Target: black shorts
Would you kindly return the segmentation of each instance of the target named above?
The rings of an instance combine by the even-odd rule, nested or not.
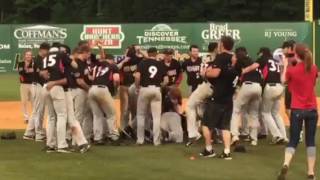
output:
[[[285,108],[287,109],[291,109],[291,93],[288,88],[287,86],[285,89]]]
[[[232,102],[225,104],[219,104],[213,101],[209,100],[210,101],[207,101],[203,117],[202,125],[212,129],[216,128],[222,130],[230,130],[230,125],[232,114],[233,108],[233,104]]]

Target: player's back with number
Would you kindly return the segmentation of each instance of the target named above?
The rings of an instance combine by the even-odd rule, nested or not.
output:
[[[66,57],[66,55],[62,53],[59,52],[59,48],[55,47],[51,47],[53,48],[50,48],[48,56],[44,58],[43,63],[43,68],[49,71],[49,79],[47,80],[52,81],[59,80],[65,77],[64,74],[64,60]]]
[[[158,61],[155,59],[148,59],[140,62],[138,66],[138,72],[140,72],[141,76],[141,78],[140,83],[142,87],[146,87],[152,85],[159,87],[162,82],[164,77],[166,74],[166,70],[164,64],[159,61]]]

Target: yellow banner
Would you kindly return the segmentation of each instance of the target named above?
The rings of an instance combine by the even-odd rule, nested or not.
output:
[[[313,20],[313,0],[305,0],[305,21],[307,21],[312,22]]]

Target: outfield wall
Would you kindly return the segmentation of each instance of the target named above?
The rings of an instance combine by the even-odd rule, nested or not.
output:
[[[124,51],[126,47],[132,44],[137,44],[146,49],[151,46],[156,46],[158,49],[171,48],[177,49],[181,53],[186,53],[190,44],[196,44],[200,47],[201,52],[205,52],[209,42],[216,41],[223,35],[231,35],[236,41],[236,46],[246,46],[251,56],[255,58],[259,47],[264,46],[274,49],[281,46],[282,42],[286,40],[293,39],[300,42],[304,42],[312,46],[313,31],[312,24],[308,22],[286,23],[233,23],[214,22],[210,23],[182,23],[154,24],[150,23],[138,24],[64,24],[37,25],[35,24],[4,25],[0,25],[0,73],[9,72],[14,71],[16,62],[21,59],[21,54],[25,48],[31,48],[36,50],[41,42],[45,41],[50,42],[59,42],[64,43],[72,47],[76,46],[78,40],[87,40],[93,44],[97,40],[102,39],[104,43],[103,45],[109,53],[116,55],[117,59],[121,60]],[[317,38],[320,34],[319,21],[317,24]]]

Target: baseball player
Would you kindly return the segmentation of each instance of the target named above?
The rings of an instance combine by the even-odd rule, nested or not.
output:
[[[68,83],[64,73],[64,61],[65,55],[59,52],[59,44],[53,44],[49,51],[49,54],[43,60],[43,68],[41,73],[44,78],[47,79],[47,83],[44,86],[45,90],[45,97],[49,116],[47,124],[47,144],[46,151],[51,152],[56,151],[57,146],[57,152],[66,153],[70,153],[70,150],[66,141],[66,134],[67,114],[67,110],[65,94],[65,90],[64,86]]]
[[[45,81],[40,75],[40,69],[42,68],[43,60],[46,56],[47,57],[50,46],[48,43],[42,43],[40,46],[38,54],[35,58],[33,62],[33,72],[32,85],[31,92],[33,105],[32,103],[32,116],[29,122],[23,137],[23,139],[28,140],[44,141],[45,139],[45,132],[43,128],[43,122],[45,106],[44,91],[43,85]]]
[[[173,59],[174,51],[173,49],[166,49],[163,51],[163,55],[164,54],[162,63],[164,64],[166,68],[167,74],[169,80],[167,85],[168,87],[173,86],[179,86],[182,80],[182,71],[180,63],[177,60]]]
[[[200,57],[199,56],[199,49],[197,45],[191,45],[189,49],[190,53],[190,58],[185,60],[184,61],[182,64],[182,70],[186,72],[187,76],[187,81],[189,96],[198,86],[198,85],[202,83],[203,81],[202,77],[200,75],[201,64],[202,62]]]
[[[234,43],[233,38],[225,36],[221,38],[220,43],[221,53],[217,55],[215,60],[209,64],[209,66],[203,74],[213,86],[212,85],[214,93],[212,96],[207,102],[206,108],[204,114],[202,125],[203,134],[205,138],[205,148],[200,154],[201,156],[208,157],[212,157],[217,156],[212,146],[212,135],[211,131],[215,128],[222,130],[223,141],[224,145],[224,150],[219,157],[228,160],[232,159],[230,151],[230,140],[231,142],[230,126],[233,104],[233,97],[241,69],[236,69],[236,61],[232,60],[233,55],[232,50]]]
[[[77,67],[74,71],[74,75],[76,79],[77,85],[76,93],[74,101],[75,107],[75,114],[76,118],[80,123],[83,129],[85,136],[88,141],[93,137],[93,125],[92,114],[89,106],[88,97],[88,93],[91,83],[91,79],[90,81],[89,76],[90,74],[89,69],[93,67],[91,65],[93,62],[91,58],[90,50],[91,49],[87,46],[84,45],[79,47],[79,51],[77,59],[75,61],[77,65]]]
[[[188,135],[189,139],[187,143],[186,144],[187,147],[193,144],[193,143],[201,138],[201,134],[198,132],[199,127],[197,123],[197,115],[201,117],[203,113],[204,105],[205,100],[212,95],[213,91],[211,87],[211,84],[205,79],[206,78],[200,77],[204,79],[204,82],[197,86],[197,88],[193,91],[189,97],[186,108],[187,122]],[[208,49],[209,55],[204,58],[202,64],[201,62],[201,66],[200,73],[205,70],[208,65],[208,63],[213,61],[215,57],[217,52],[218,52],[218,47],[217,43],[210,43],[208,47]]]
[[[115,87],[118,87],[120,82],[119,71],[116,65],[107,62],[108,59],[113,59],[113,55],[106,55],[106,60],[101,59],[99,63],[94,67],[93,72],[93,77],[92,86],[89,91],[89,102],[93,115],[94,142],[98,145],[104,145],[104,138],[103,121],[105,120],[104,115],[106,116],[106,121],[108,128],[108,137],[115,141],[119,139],[119,133],[116,126],[116,112],[113,99],[110,92],[108,87],[110,87],[110,83],[113,83]]]
[[[79,147],[79,152],[83,153],[87,152],[89,150],[90,146],[83,133],[80,123],[76,120],[74,110],[75,109],[74,104],[74,100],[76,93],[75,91],[77,86],[76,85],[76,80],[74,76],[74,69],[72,65],[76,66],[75,57],[77,56],[76,53],[79,53],[80,48],[76,48],[73,59],[70,58],[70,49],[68,46],[64,45],[60,45],[59,51],[63,54],[67,56],[63,59],[64,61],[64,73],[67,79],[67,83],[66,87],[65,94],[67,109],[67,124],[71,131],[72,140],[73,140],[75,144]]]
[[[19,62],[18,64],[18,68],[20,83],[20,95],[22,107],[22,110],[24,118],[24,122],[27,124],[30,118],[29,116],[28,107],[28,101],[32,102],[30,101],[32,100],[31,95],[31,88],[33,69],[32,51],[31,49],[27,49],[24,53],[23,62]]]
[[[161,123],[160,123],[162,135],[164,141],[169,142],[182,143],[183,141],[183,132],[181,119],[182,109],[181,104],[182,106],[182,98],[180,89],[177,87],[172,87],[166,95],[163,100],[162,105],[162,110]]]
[[[232,139],[232,144],[238,143],[239,139],[239,129],[241,117],[241,112],[243,112],[244,108],[248,108],[248,113],[249,117],[248,118],[250,130],[251,145],[256,146],[258,142],[259,115],[259,106],[261,98],[262,89],[261,84],[262,81],[261,76],[259,69],[255,70],[245,74],[241,78],[242,84],[240,88],[234,103],[234,107],[232,116],[231,127],[231,132],[233,136]],[[240,47],[236,49],[236,55],[237,61],[243,65],[243,67],[247,67],[254,63],[252,61],[248,56],[246,49],[244,47]]]
[[[273,137],[273,142],[271,143],[277,144],[281,144],[287,140],[286,131],[285,126],[283,120],[280,115],[280,101],[283,91],[283,87],[281,83],[280,75],[280,67],[279,62],[273,59],[269,48],[261,48],[259,52],[260,58],[254,63],[248,67],[243,70],[243,74],[248,72],[253,71],[258,68],[262,70],[264,78],[265,88],[264,86],[262,105],[262,114],[264,123],[270,131]]]
[[[129,125],[130,119],[130,114],[131,116],[131,121],[135,116],[136,115],[131,112],[135,111],[133,106],[130,105],[134,102],[129,101],[132,99],[129,95],[129,89],[134,83],[134,76],[133,76],[137,69],[138,64],[140,63],[143,57],[141,53],[140,54],[140,49],[138,45],[133,45],[128,48],[128,49],[126,53],[126,58],[117,65],[120,71],[120,86],[119,90],[120,104],[120,111],[121,115],[120,120],[121,127],[120,128],[123,134],[127,136],[131,137],[129,132],[132,127],[133,126]]]
[[[144,144],[145,138],[144,129],[145,131],[145,126],[146,114],[149,107],[151,109],[153,129],[153,144],[156,146],[161,144],[160,139],[160,129],[161,107],[161,103],[162,99],[160,86],[162,82],[168,83],[168,78],[166,75],[166,70],[162,63],[156,60],[157,52],[157,48],[148,48],[148,56],[149,58],[141,62],[138,66],[137,71],[135,75],[135,83],[136,87],[139,92],[137,107],[137,144],[140,145]]]

